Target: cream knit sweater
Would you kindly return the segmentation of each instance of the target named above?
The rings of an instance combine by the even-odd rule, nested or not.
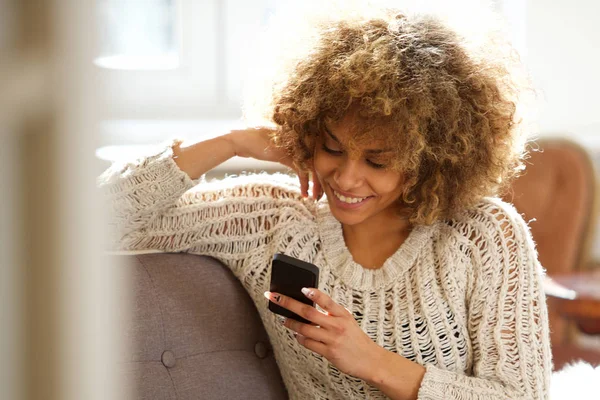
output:
[[[255,303],[273,346],[275,357],[291,399],[383,399],[385,395],[362,380],[342,373],[323,357],[305,348],[295,340],[290,330],[277,323],[277,316],[269,311],[263,293],[269,289],[271,258],[277,251],[313,263],[320,268],[319,288],[352,313],[362,328],[378,345],[425,366],[426,372],[418,394],[419,399],[544,399],[548,397],[551,361],[546,303],[540,285],[543,273],[527,226],[513,207],[497,199],[488,198],[453,220],[414,228],[407,239],[379,270],[365,269],[354,262],[344,242],[340,224],[332,215],[325,200],[318,202],[301,198],[295,181],[282,175],[259,175],[230,178],[217,182],[194,181],[173,162],[170,144],[159,152],[128,163],[115,163],[100,176],[97,182],[112,209],[115,238],[112,250],[155,250],[210,255],[224,262],[241,282]]]

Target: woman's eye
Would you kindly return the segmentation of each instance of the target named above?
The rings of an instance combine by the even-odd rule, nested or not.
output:
[[[324,144],[321,145],[322,149],[326,152],[332,155],[338,156],[343,154],[344,153],[340,150],[335,150],[328,147]],[[383,164],[376,163],[368,159],[366,160],[367,164],[376,169],[384,169],[386,166]]]
[[[371,166],[376,169],[381,169],[385,168],[385,166],[384,164],[380,164],[373,162],[369,160],[367,160],[367,163]]]
[[[328,153],[334,155],[341,155],[342,153],[342,151],[336,150],[329,148],[324,144],[323,143],[322,148],[323,150]]]

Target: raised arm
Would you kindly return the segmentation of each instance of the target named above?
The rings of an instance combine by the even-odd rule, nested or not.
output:
[[[248,157],[260,160],[277,162],[294,169],[291,159],[287,156],[283,150],[275,147],[269,137],[270,130],[266,128],[252,128],[243,130],[234,130],[229,133],[210,140],[198,142],[177,142],[173,147],[173,158],[180,169],[185,172],[193,179],[197,179],[212,169],[234,156]]]
[[[198,238],[186,230],[190,229],[198,233],[200,220],[207,222],[210,215],[201,213],[200,209],[207,210],[214,207],[206,203],[224,200],[220,203],[225,206],[229,200],[223,197],[237,198],[261,196],[260,190],[255,190],[251,193],[243,189],[226,191],[205,183],[200,184],[208,193],[202,194],[200,190],[183,196],[199,182],[194,182],[206,172],[235,155],[239,155],[272,161],[278,161],[285,165],[291,164],[282,151],[271,146],[267,129],[249,129],[240,131],[233,131],[226,135],[201,142],[187,143],[176,140],[165,144],[160,152],[126,163],[115,163],[97,178],[97,183],[105,198],[110,212],[110,224],[114,230],[112,237],[111,250],[137,250],[154,249],[168,251],[180,251],[188,249]],[[168,224],[170,235],[166,235],[160,224]],[[271,193],[271,195],[286,197],[281,193]],[[226,231],[220,229],[221,235]]]
[[[109,226],[114,229],[111,233],[111,250],[123,249],[127,245],[122,240],[135,232],[143,231],[151,219],[156,217],[175,205],[176,201],[188,190],[192,188],[195,184],[188,174],[178,167],[173,158],[173,147],[177,142],[162,144],[160,152],[128,162],[115,162],[97,178],[97,185],[100,190],[108,210]]]
[[[176,140],[164,143],[160,152],[129,162],[116,162],[97,178],[97,185],[105,197],[110,213],[110,223],[115,231],[113,237],[115,242],[111,247],[121,248],[127,244],[125,240],[128,236],[145,232],[150,222],[175,208],[182,195],[197,184],[196,180],[213,168],[237,154],[241,148],[244,156],[271,161],[278,161],[285,165],[291,164],[281,150],[269,146],[269,129],[247,129],[249,130],[232,131],[225,135],[209,140],[188,143]]]

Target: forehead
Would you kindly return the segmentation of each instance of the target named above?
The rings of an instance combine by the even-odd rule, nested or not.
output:
[[[346,115],[341,120],[324,120],[324,127],[329,136],[332,136],[343,144],[354,147],[358,150],[385,150],[388,146],[389,141],[393,135],[393,129],[390,127],[376,121],[359,118],[350,115]]]

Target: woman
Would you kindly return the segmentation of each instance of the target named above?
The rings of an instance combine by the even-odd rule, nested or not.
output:
[[[547,398],[551,365],[546,304],[540,285],[542,272],[528,228],[514,208],[495,197],[509,183],[523,164],[522,129],[515,115],[519,91],[506,60],[493,57],[489,46],[474,46],[440,20],[426,15],[408,15],[385,9],[373,18],[332,15],[326,24],[315,24],[315,44],[274,91],[269,115],[275,127],[238,130],[208,141],[186,144],[176,140],[160,152],[124,165],[113,164],[98,180],[111,202],[120,236],[113,246],[122,249],[151,249],[209,255],[223,261],[240,280],[256,304],[273,346],[282,377],[292,399],[540,399]],[[302,290],[320,306],[313,309],[280,294],[268,292],[272,256],[279,252],[310,262],[320,267],[320,287]],[[300,187],[282,175],[250,175],[212,183],[193,181],[234,155],[279,162],[299,171]],[[268,309],[263,295],[313,322],[307,325],[289,319],[282,324]],[[313,175],[313,199],[308,198],[308,170]]]

